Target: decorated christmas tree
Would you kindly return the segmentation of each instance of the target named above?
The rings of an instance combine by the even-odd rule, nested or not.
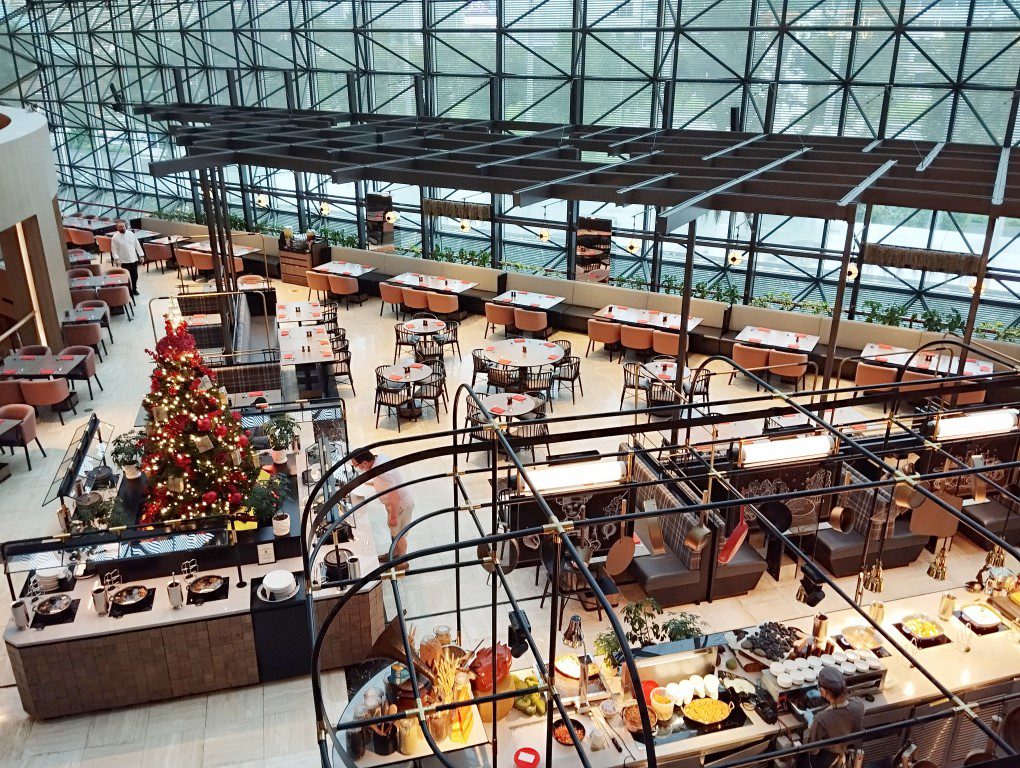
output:
[[[149,479],[149,496],[143,508],[140,522],[147,523],[180,518],[187,519],[239,512],[255,481],[259,471],[248,446],[248,438],[235,413],[226,410],[226,397],[216,388],[213,372],[204,364],[193,337],[182,324],[177,325],[166,319],[166,334],[149,353],[155,362],[150,391],[142,403],[150,419],[143,442],[143,469]]]

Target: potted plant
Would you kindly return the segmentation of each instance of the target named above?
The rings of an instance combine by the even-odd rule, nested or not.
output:
[[[143,451],[141,445],[144,434],[138,431],[121,433],[113,440],[110,455],[112,460],[123,472],[126,479],[137,479],[141,473],[139,466],[143,457]]]
[[[272,458],[275,464],[286,463],[288,451],[295,437],[297,429],[297,423],[289,414],[277,414],[271,418],[264,428],[265,434],[269,441]]]
[[[621,612],[622,621],[626,628],[628,644],[639,648],[658,643],[672,642],[703,636],[703,620],[695,614],[687,612],[665,613],[660,604],[653,598],[646,598],[627,605]],[[596,636],[594,643],[595,650],[603,659],[607,667],[617,668],[621,662],[619,639],[611,629]]]
[[[290,491],[290,481],[285,475],[273,474],[268,479],[255,483],[245,500],[244,505],[256,519],[260,526],[272,524],[275,533],[279,536],[289,535],[290,529],[290,519],[287,513],[280,510]]]

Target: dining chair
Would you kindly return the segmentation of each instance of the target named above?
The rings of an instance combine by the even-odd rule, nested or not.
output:
[[[111,263],[113,259],[112,254],[112,237],[107,235],[96,235],[95,240],[99,254],[99,262],[102,263],[103,257],[105,255],[109,255]]]
[[[30,472],[32,468],[28,447],[30,443],[34,441],[45,458],[47,455],[37,436],[37,423],[35,409],[31,405],[19,403],[3,405],[0,409],[0,419],[15,421],[19,422],[18,426],[0,436],[0,446],[11,447],[13,453],[15,447],[23,447],[28,468]]]
[[[621,337],[620,342],[626,356],[627,349],[633,351],[644,360],[652,351],[653,337],[653,331],[649,328],[644,328],[626,325],[621,325],[620,332]]]
[[[620,324],[613,322],[605,322],[591,317],[587,322],[587,329],[589,341],[585,355],[587,358],[597,343],[602,343],[612,362],[614,351],[620,347],[621,328]]]
[[[76,407],[71,400],[72,394],[66,378],[55,378],[53,379],[25,380],[21,384],[21,390],[25,403],[33,407],[49,406],[58,416],[62,425],[65,424],[62,411],[55,406],[67,403],[75,415],[77,415]]]
[[[442,366],[442,361],[438,360],[439,364],[434,366],[431,374],[423,380],[415,385],[413,392],[413,399],[431,402],[435,411],[437,423],[440,422],[439,406],[442,400],[444,409],[448,410],[446,404],[446,394],[445,371]]]
[[[446,320],[446,329],[442,332],[435,335],[435,338],[444,348],[449,347],[456,350],[458,358],[462,360],[462,353],[459,344],[459,333],[460,323],[455,320]]]
[[[769,351],[767,348],[735,343],[730,356],[733,362],[750,371],[760,378],[768,364]],[[732,383],[738,371],[734,369],[730,374],[729,383]],[[756,391],[760,390],[760,385],[755,381]]]
[[[514,308],[513,313],[513,326],[523,333],[529,333],[536,338],[548,338],[553,332],[549,326],[547,313],[543,311],[535,311],[518,308]]]
[[[119,307],[123,308],[129,321],[133,320],[133,302],[128,286],[121,285],[119,286],[108,286],[99,288],[96,293],[98,300],[105,302],[111,309]]]
[[[107,352],[102,334],[102,326],[97,322],[67,324],[62,327],[62,336],[66,345],[82,346],[93,350],[99,357],[100,362],[102,362],[102,354]],[[102,345],[102,353],[98,350]]]
[[[349,347],[346,347],[346,339],[343,339],[345,347],[339,349],[334,346],[334,361],[329,364],[329,370],[338,389],[341,381],[345,379],[349,384],[352,390],[352,394],[356,395],[356,391],[352,375],[351,354]]]
[[[412,314],[418,311],[428,311],[428,301],[426,291],[405,287],[401,287],[402,301],[402,311],[406,314]]]
[[[383,407],[394,412],[397,423],[398,433],[400,432],[401,418],[401,411],[413,408],[412,390],[408,384],[390,381],[385,373],[387,366],[378,366],[375,371],[376,379],[375,408],[376,420],[375,426],[377,430]],[[412,415],[406,418],[414,418]]]
[[[449,319],[458,319],[462,316],[459,304],[459,297],[455,294],[440,293],[431,291],[426,293],[428,309],[440,318]]]
[[[580,368],[580,358],[575,356],[569,355],[557,363],[553,365],[553,378],[558,393],[560,386],[566,385],[570,388],[572,403],[576,403],[575,392],[575,387],[580,389],[580,393],[583,398],[583,385],[581,381]]]
[[[90,231],[71,228],[68,231],[70,236],[70,240],[75,246],[89,250],[96,246],[96,241],[94,235]]]
[[[399,322],[394,325],[395,335],[395,345],[393,363],[395,364],[402,347],[413,352],[419,337],[405,328],[403,322]]]
[[[554,379],[554,374],[555,368],[551,365],[541,365],[522,369],[521,376],[521,389],[528,391],[533,391],[542,392],[545,396],[549,405],[550,410],[552,410],[552,390]]]
[[[194,252],[188,250],[183,248],[176,248],[176,260],[179,272],[186,274],[190,278],[194,277],[195,264],[194,259]]]
[[[483,338],[487,338],[490,330],[494,330],[498,326],[503,328],[504,335],[509,335],[510,329],[514,329],[514,310],[512,306],[487,302],[484,307],[486,322],[486,326]]]
[[[46,345],[35,344],[33,345],[24,345],[17,350],[17,354],[21,355],[44,356],[52,355],[51,348]]]
[[[434,361],[441,361],[443,357],[443,346],[439,341],[427,336],[425,337],[420,337],[414,346],[414,356],[417,363],[430,364]]]
[[[475,388],[478,375],[487,376],[489,371],[493,364],[488,359],[485,355],[485,351],[481,348],[471,350],[472,364],[472,372],[471,387]]]
[[[713,373],[707,368],[701,368],[696,371],[692,380],[683,382],[682,386],[682,390],[690,402],[699,399],[707,405],[709,401],[709,384]]]
[[[152,263],[159,263],[161,274],[165,272],[165,268],[166,262],[170,260],[174,254],[169,244],[162,244],[148,241],[141,244],[145,258],[146,271],[148,272],[149,268]]]
[[[89,310],[98,309],[103,311],[103,315],[99,322],[102,326],[106,328],[111,343],[113,343],[111,324],[111,311],[109,305],[104,301],[96,299],[86,299],[75,304],[75,310]]]
[[[20,386],[22,379],[0,379],[0,406],[15,404],[23,404],[24,402]]]
[[[650,380],[640,372],[641,365],[636,362],[623,363],[623,370],[624,378],[620,401],[620,407],[621,411],[628,391],[635,391],[647,389]]]
[[[331,286],[330,285],[329,275],[313,270],[306,270],[305,277],[308,288],[308,293],[307,298],[310,300],[313,291],[316,292],[318,300],[322,301],[327,299],[330,295]]]
[[[88,387],[90,400],[94,399],[91,379],[94,378],[101,391],[105,391],[97,374],[96,352],[91,345],[71,345],[66,347],[57,354],[61,356],[82,356],[86,358],[66,377],[71,381],[85,381]]]
[[[493,364],[489,369],[487,373],[487,391],[493,388],[509,392],[517,392],[521,391],[521,369],[514,366],[506,366]]]
[[[794,392],[798,390],[807,373],[808,367],[808,355],[804,353],[794,353],[783,350],[771,349],[768,354],[768,360],[769,372],[779,377],[782,382],[794,384]]]
[[[676,332],[653,330],[652,337],[652,349],[657,354],[672,356],[674,358],[679,354],[680,342],[680,334]]]
[[[95,288],[74,288],[70,290],[70,295],[71,303],[76,306],[84,302],[97,300],[97,292]]]
[[[379,286],[381,302],[380,311],[380,316],[382,316],[385,307],[389,306],[393,309],[394,315],[398,315],[403,303],[403,295],[400,286],[385,282],[381,282]]]
[[[356,278],[348,276],[329,274],[328,281],[331,293],[344,302],[345,308],[349,310],[352,300],[360,306],[368,296],[360,292],[359,282]]]
[[[93,273],[91,269],[84,267],[75,267],[67,270],[67,276],[69,280],[80,278],[88,278],[93,276]]]

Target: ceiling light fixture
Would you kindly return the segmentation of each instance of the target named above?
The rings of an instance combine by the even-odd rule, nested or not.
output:
[[[391,209],[391,210],[386,211],[384,218],[387,223],[394,224],[398,221],[399,215],[396,211]]]
[[[1020,410],[1011,408],[983,411],[955,416],[941,417],[936,421],[933,435],[936,440],[945,440],[981,437],[1007,433],[1017,428]]]
[[[737,251],[731,251],[728,253],[727,260],[730,266],[737,266],[741,264],[743,260],[742,254]]]
[[[469,220],[463,218],[459,220],[459,227],[462,232],[466,232],[470,230],[471,226]]]
[[[255,205],[260,208],[268,208],[269,202],[269,197],[265,194],[258,194],[255,198]]]
[[[831,435],[808,435],[806,436],[782,439],[740,442],[738,456],[738,466],[742,467],[763,466],[786,463],[825,457],[832,454],[837,444]]]
[[[849,281],[853,281],[857,279],[859,272],[859,267],[855,264],[849,264],[846,270],[846,279]]]
[[[321,202],[319,208],[320,214],[323,216],[328,216],[331,210],[331,205],[327,202]]]

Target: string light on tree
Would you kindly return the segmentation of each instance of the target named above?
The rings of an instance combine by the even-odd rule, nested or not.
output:
[[[248,438],[235,415],[224,409],[212,372],[203,362],[194,339],[183,324],[176,325],[167,318],[166,334],[149,353],[155,362],[149,393],[142,403],[150,418],[143,443],[143,469],[149,478],[149,497],[143,507],[140,523],[149,523],[178,518],[188,519],[237,512],[255,482],[259,469],[249,457]]]

